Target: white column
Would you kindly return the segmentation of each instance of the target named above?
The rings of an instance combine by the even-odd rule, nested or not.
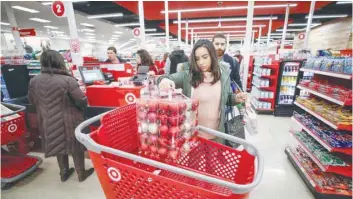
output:
[[[312,19],[315,8],[315,5],[316,1],[311,1],[310,11],[309,14],[307,23],[306,32],[304,40],[304,45],[303,49],[307,49],[309,37],[311,29]]]
[[[262,29],[262,27],[259,27],[258,41],[259,45],[261,43]]]
[[[191,29],[191,49],[193,47],[194,41],[194,32],[193,34],[194,29]]]
[[[77,32],[76,21],[74,12],[73,5],[72,1],[66,1],[64,2],[66,15],[68,22],[71,40],[74,41],[79,41],[78,33]],[[83,59],[81,53],[81,52],[74,53],[74,52],[75,51],[71,50],[72,63],[78,66],[84,65],[83,64]]]
[[[145,48],[145,30],[144,15],[144,11],[143,0],[139,0],[138,3],[139,18],[140,26],[140,39],[141,41],[140,46],[141,48]]]
[[[164,1],[165,9],[165,25],[166,39],[165,37],[166,43],[166,49],[168,53],[170,49],[169,41],[170,37],[169,39],[169,15],[168,0],[166,0]]]
[[[188,20],[186,20],[186,35],[185,33],[186,37],[186,49],[190,48],[189,47],[189,41],[188,32],[189,34],[188,29]]]
[[[249,68],[249,64],[251,49],[251,36],[253,23],[254,5],[254,1],[248,1],[247,16],[246,31],[244,43],[244,50],[243,54],[244,58],[243,63],[245,63],[241,65],[244,65],[243,74],[243,78],[242,82],[243,86],[243,91],[246,91],[247,85],[248,72]]]
[[[12,32],[15,42],[16,48],[19,52],[23,52],[24,51],[24,47],[21,40],[19,31],[18,30],[17,22],[15,17],[11,2],[5,2],[7,1],[1,3],[5,6],[5,8],[9,22],[11,26]]]
[[[230,36],[229,32],[227,35],[227,45],[226,43],[227,47],[226,45],[226,51],[224,52],[228,52],[229,50]]]
[[[287,4],[285,16],[285,21],[283,29],[282,38],[280,49],[283,50],[284,48],[284,43],[286,36],[287,26],[288,24],[289,10],[290,9],[289,4]]]
[[[178,12],[178,44],[181,45],[181,12]]]
[[[268,32],[267,39],[267,43],[266,41],[267,45],[269,45],[271,33],[272,31],[272,14],[271,17],[269,21]]]

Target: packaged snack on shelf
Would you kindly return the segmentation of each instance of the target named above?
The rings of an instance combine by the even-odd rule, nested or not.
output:
[[[348,74],[352,74],[352,57],[346,57],[344,63],[343,69],[343,73]]]
[[[304,67],[309,69],[313,68],[314,64],[314,63],[316,59],[315,57],[311,57],[307,59],[305,63],[305,66]]]
[[[323,57],[322,65],[321,63],[320,70],[325,71],[330,71],[332,66],[334,62],[334,58],[330,57],[325,57],[324,59]]]
[[[190,99],[179,93],[174,92],[167,95],[161,94],[139,99],[137,102],[137,119],[139,127],[139,132],[141,144],[140,150],[146,155],[163,160],[168,159],[166,160],[174,161],[179,157],[180,153],[188,153],[195,144],[197,133],[195,128],[197,125],[197,115],[198,101],[194,99]]]
[[[313,67],[312,68],[316,70],[320,70],[320,68],[324,59],[326,58],[322,57],[318,57],[314,60]]]
[[[341,57],[338,57],[337,59],[336,57],[332,65],[331,71],[338,73],[343,73],[343,68],[345,59]]]

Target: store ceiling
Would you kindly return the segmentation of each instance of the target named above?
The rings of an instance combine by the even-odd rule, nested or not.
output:
[[[169,10],[178,10],[207,8],[237,6],[245,7],[243,9],[233,10],[194,12],[185,12],[181,14],[182,20],[188,19],[215,18],[246,17],[247,13],[246,7],[248,1],[169,1]],[[139,22],[138,11],[138,1],[115,1],[114,3],[109,1],[101,1],[99,2],[88,2],[85,4],[75,5],[75,9],[88,14],[100,14],[114,12],[120,12],[124,14],[124,16],[119,18],[108,18],[108,20],[116,24]],[[159,33],[165,33],[164,14],[160,12],[164,10],[164,1],[144,1],[144,11],[146,28],[156,28]],[[256,1],[254,6],[269,5],[283,5],[287,3],[296,5],[290,9],[289,23],[306,23],[306,19],[305,16],[309,13],[310,5],[310,1]],[[349,4],[336,4],[336,2],[330,1],[316,1],[315,12],[314,14],[346,14],[352,17],[352,6]],[[278,19],[273,21],[272,29],[271,32],[276,33],[277,29],[283,28],[285,11],[285,7],[281,7],[277,8],[255,8],[254,12],[254,16],[260,17],[273,15],[278,17]],[[177,18],[177,13],[169,13],[170,34],[176,37],[177,35],[177,24],[172,24]],[[262,37],[268,34],[268,20],[263,20],[261,21],[254,21],[254,24],[262,24],[267,26],[262,29]],[[218,26],[218,22],[213,23],[200,23],[190,24],[190,26]],[[246,21],[239,22],[221,22],[222,26],[229,25],[245,25]],[[324,23],[335,19],[314,19],[312,23]],[[245,30],[245,28],[236,28],[232,29],[219,29],[224,32],[231,31]],[[216,31],[215,29],[205,29],[201,32],[207,32]],[[183,41],[185,38],[185,32],[183,29],[182,34]],[[305,28],[305,26],[300,27],[294,27],[297,28]],[[258,37],[258,32],[254,34]],[[181,27],[185,27],[183,23]],[[256,30],[259,31],[258,27]]]

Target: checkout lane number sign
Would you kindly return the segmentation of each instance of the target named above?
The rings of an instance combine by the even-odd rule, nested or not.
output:
[[[134,28],[133,30],[133,34],[135,38],[141,37],[140,36],[141,33],[140,28]]]
[[[132,104],[136,102],[136,96],[132,93],[127,93],[125,96],[125,100],[127,104]]]
[[[64,3],[61,1],[54,1],[51,8],[52,8],[52,12],[53,12],[55,16],[60,17],[64,17],[65,15],[65,10]]]

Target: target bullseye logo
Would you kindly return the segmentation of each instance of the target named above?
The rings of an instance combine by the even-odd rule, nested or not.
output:
[[[302,40],[305,38],[305,34],[304,33],[300,33],[298,36],[299,39]]]
[[[8,132],[13,133],[17,130],[17,125],[16,124],[12,124],[8,126]]]
[[[125,96],[125,100],[127,103],[128,104],[132,104],[136,102],[136,96],[132,93],[127,93]]]
[[[141,32],[140,29],[141,28],[134,28],[133,31],[133,36],[136,38],[140,37]]]
[[[118,169],[111,167],[109,167],[107,171],[108,175],[110,179],[116,182],[119,182],[121,179],[121,175]]]

